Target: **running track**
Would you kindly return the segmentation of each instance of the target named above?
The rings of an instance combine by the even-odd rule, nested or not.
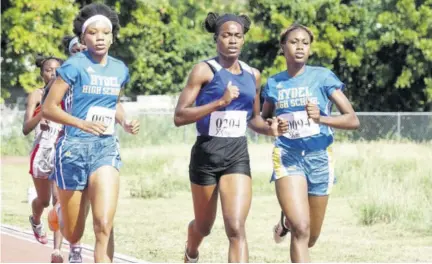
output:
[[[36,241],[32,233],[9,225],[1,224],[1,245],[0,262],[3,263],[46,263],[50,262],[53,242],[51,238],[48,243],[49,244],[43,245]],[[119,254],[115,254],[114,258],[114,262],[121,263],[144,263],[146,262],[134,258]],[[82,254],[83,258],[83,262],[90,263],[88,262],[93,262],[93,251],[92,247],[83,244]],[[67,262],[69,249],[67,244],[63,242],[62,251],[65,263]]]

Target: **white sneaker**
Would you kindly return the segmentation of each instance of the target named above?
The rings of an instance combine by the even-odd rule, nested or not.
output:
[[[185,250],[184,259],[184,263],[197,263],[199,259],[199,255],[198,255],[196,256],[198,257],[194,258],[189,257],[189,256],[187,252],[187,244],[186,242]]]
[[[52,252],[51,257],[51,263],[62,263],[64,262],[63,257],[59,249],[56,249]]]
[[[80,246],[72,246],[71,244],[70,248],[69,257],[69,263],[82,263],[81,248]]]
[[[31,224],[32,229],[34,234],[35,239],[42,244],[47,244],[48,242],[48,238],[47,238],[43,223],[42,221],[39,225],[34,224],[33,217],[31,214],[29,217],[29,221]]]
[[[282,211],[280,220],[277,225],[274,226],[273,231],[273,236],[275,243],[279,244],[280,243],[282,242],[290,231],[290,229],[289,228],[285,226],[285,221],[286,219],[283,213]]]

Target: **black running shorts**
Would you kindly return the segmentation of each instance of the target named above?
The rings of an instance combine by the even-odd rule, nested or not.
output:
[[[190,181],[195,184],[202,185],[213,185],[218,183],[220,178],[224,175],[231,174],[242,174],[251,177],[250,162],[246,137],[231,138],[227,138],[204,136],[198,136],[196,141],[192,149],[189,168]]]

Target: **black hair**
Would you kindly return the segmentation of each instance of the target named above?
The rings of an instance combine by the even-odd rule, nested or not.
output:
[[[70,54],[69,48],[69,44],[71,41],[75,36],[71,36],[70,35],[63,37],[62,42],[63,50],[65,54],[69,56]]]
[[[45,57],[41,56],[37,56],[36,59],[36,66],[40,69],[42,73],[44,65],[47,61],[51,60],[55,60],[58,61],[60,65],[63,64],[64,61],[62,59],[52,56]]]
[[[82,33],[82,27],[86,20],[93,16],[98,15],[102,15],[106,17],[111,21],[112,25],[112,32],[113,36],[116,36],[120,28],[118,16],[116,12],[106,5],[98,3],[95,3],[84,6],[81,10],[74,20],[73,24],[74,26],[73,32],[79,37],[80,37]]]
[[[216,37],[216,35],[218,35],[220,27],[226,22],[231,21],[233,21],[239,23],[243,28],[243,33],[245,34],[249,31],[251,23],[251,21],[249,17],[245,15],[223,14],[225,15],[220,16],[216,13],[212,12],[209,12],[205,20],[203,25],[206,30],[210,33],[214,33]]]
[[[289,28],[284,29],[280,35],[280,45],[284,45],[286,43],[289,33],[293,31],[298,29],[302,29],[307,32],[310,38],[310,42],[312,43],[314,39],[314,36],[311,30],[307,27],[303,25],[295,23],[288,27]]]

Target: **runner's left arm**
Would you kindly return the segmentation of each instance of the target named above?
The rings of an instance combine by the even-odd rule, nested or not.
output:
[[[119,101],[120,97],[119,98],[116,105],[116,112],[115,117],[116,123],[120,124],[123,128],[125,122],[126,122],[125,118],[125,114],[123,106]]]
[[[274,115],[274,110],[275,106],[274,103],[267,100],[264,100],[264,101],[261,113],[262,118],[266,120],[273,117]]]
[[[127,132],[134,135],[138,133],[140,128],[140,124],[139,120],[127,120],[125,111],[122,104],[120,102],[120,95],[119,97],[116,106],[116,111],[115,118],[116,122],[120,124],[126,132]]]
[[[318,123],[329,126],[335,128],[341,129],[352,130],[359,128],[360,124],[359,120],[351,104],[348,99],[345,95],[340,89],[336,89],[329,97],[331,101],[335,104],[339,111],[340,111],[341,115],[337,116],[319,116]]]

